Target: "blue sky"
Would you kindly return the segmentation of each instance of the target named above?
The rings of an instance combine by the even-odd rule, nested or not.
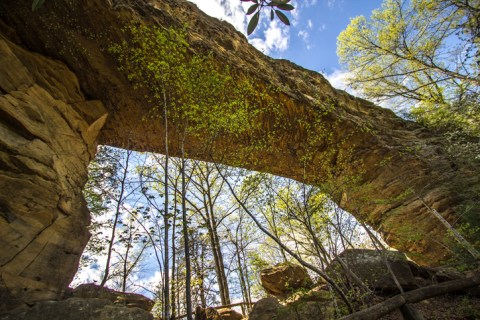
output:
[[[276,19],[272,24],[266,15],[264,15],[257,29],[249,38],[249,42],[270,57],[287,59],[308,69],[324,73],[334,86],[344,89],[342,79],[345,74],[338,62],[338,58],[336,54],[336,40],[339,33],[347,27],[351,18],[360,15],[370,16],[371,11],[381,6],[382,0],[292,0],[291,3],[297,8],[288,15],[293,25],[285,26]],[[242,3],[238,0],[190,0],[209,15],[231,22],[236,29],[245,34],[249,17],[245,17],[245,11],[252,3]]]

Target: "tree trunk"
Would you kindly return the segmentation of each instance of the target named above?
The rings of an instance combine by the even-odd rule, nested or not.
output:
[[[365,229],[371,240],[375,248],[381,253],[382,259],[401,294],[405,293],[404,292],[403,288],[400,283],[398,279],[391,266],[390,262],[385,254],[387,250],[379,240],[368,228],[363,222],[362,224],[363,228]],[[409,304],[404,304],[400,309],[404,319],[409,320],[425,320],[424,319],[420,312],[416,308]],[[380,246],[381,251],[377,246]]]
[[[172,252],[172,273],[171,290],[170,295],[171,293],[171,304],[172,308],[171,313],[171,319],[174,319],[176,314],[176,296],[175,294],[176,288],[175,289],[176,284],[175,273],[179,271],[177,270],[176,269],[176,251],[175,242],[176,238],[175,234],[176,232],[176,228],[177,198],[177,194],[175,191],[174,196],[174,210],[172,226],[172,238],[171,242]]]
[[[169,140],[168,131],[168,111],[167,104],[166,89],[163,85],[164,118],[165,134],[165,158],[164,173],[165,177],[164,182],[164,244],[165,247],[164,252],[164,319],[170,319],[170,310],[169,291],[170,287],[169,270],[169,229],[168,208],[169,204],[168,191],[168,180],[169,172],[168,174],[169,164],[169,151],[168,144]]]
[[[182,142],[182,156],[181,161],[182,191],[182,221],[184,240],[185,261],[186,267],[185,291],[186,299],[186,308],[187,320],[193,320],[193,314],[191,296],[191,273],[190,250],[189,243],[188,224],[187,219],[186,196],[186,190],[185,167],[185,158],[183,146],[183,140]]]
[[[105,286],[109,276],[111,259],[113,246],[115,238],[116,228],[118,221],[120,213],[120,209],[124,200],[123,197],[125,189],[126,180],[128,172],[129,159],[132,151],[127,151],[126,154],[125,164],[124,171],[122,176],[122,180],[120,182],[120,193],[118,198],[115,212],[115,216],[112,228],[112,231],[109,243],[107,255],[107,259],[103,278],[100,284],[101,287]]]
[[[204,204],[206,212],[207,221],[207,228],[212,248],[212,252],[214,257],[215,267],[220,293],[220,296],[222,305],[230,304],[229,292],[225,274],[224,270],[223,255],[221,251],[217,230],[216,221],[213,213],[214,207],[212,202],[211,193],[211,188],[210,183],[206,180],[207,186],[206,193],[204,196]]]
[[[200,289],[199,287],[200,295],[200,299],[202,307],[202,308],[206,308],[207,305],[205,293],[205,278],[204,274],[205,272],[204,268],[205,256],[205,252],[204,247],[202,242],[201,246],[200,261],[198,269],[199,270],[198,275],[200,279]]]
[[[207,229],[214,259],[215,270],[218,284],[220,293],[221,303],[223,305],[228,304],[226,303],[225,294],[224,283],[221,278],[222,278],[222,274],[221,270],[224,266],[220,263],[220,259],[218,256],[218,252],[219,250],[215,247],[217,246],[214,235],[214,232],[210,224],[207,224]]]
[[[339,295],[349,310],[349,311],[353,311],[353,307],[350,301],[343,291],[339,287],[326,273],[319,269],[315,266],[309,263],[304,260],[297,254],[291,250],[286,246],[277,238],[266,229],[262,225],[258,220],[238,197],[235,191],[224,175],[219,171],[220,176],[221,175],[232,194],[235,199],[242,208],[250,217],[255,223],[260,230],[280,246],[289,254],[300,263],[303,267],[307,268],[316,273],[324,279],[328,284],[332,286]]]
[[[128,259],[130,251],[132,238],[132,233],[131,231],[132,225],[133,224],[129,223],[129,236],[126,250],[123,263],[123,267],[122,286],[122,292],[126,292],[126,285],[128,274]]]
[[[238,272],[238,276],[240,281],[240,285],[243,298],[243,301],[249,302],[248,297],[247,289],[246,287],[245,280],[242,268],[242,264],[240,254],[239,246],[237,241],[234,242],[235,250],[235,254],[237,261],[238,269],[237,267]],[[245,309],[244,305],[242,305],[242,314],[245,316],[247,313]]]
[[[228,284],[225,272],[225,267],[223,258],[223,254],[221,250],[221,247],[216,226],[214,226],[213,232],[213,236],[215,240],[215,247],[217,251],[217,254],[220,274],[219,275],[220,277],[219,282],[222,282],[224,300],[225,304],[230,304],[230,301]]]

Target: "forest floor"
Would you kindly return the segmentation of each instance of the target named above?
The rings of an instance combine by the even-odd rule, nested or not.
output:
[[[413,305],[423,316],[425,320],[473,320],[480,319],[480,297],[476,297],[467,295],[444,295],[419,302]],[[404,320],[399,310],[395,311],[395,312],[381,318],[380,320]],[[385,299],[380,298],[379,302]]]

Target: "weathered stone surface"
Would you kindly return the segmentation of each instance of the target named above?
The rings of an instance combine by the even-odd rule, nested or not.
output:
[[[101,100],[110,114],[99,142],[121,147],[162,152],[165,147],[163,121],[143,119],[149,107],[142,92],[134,90],[107,50],[110,43],[127,39],[121,29],[132,22],[169,27],[188,25],[188,40],[194,52],[212,51],[218,63],[228,65],[237,74],[250,77],[259,87],[277,89],[267,91],[279,114],[270,115],[268,105],[262,106],[265,116],[254,120],[260,122],[262,130],[237,138],[221,136],[214,146],[228,145],[233,150],[241,149],[261,137],[270,136],[275,142],[273,148],[254,150],[242,164],[223,148],[213,148],[226,164],[234,164],[333,188],[332,197],[343,207],[381,232],[388,243],[423,264],[435,265],[449,258],[451,242],[446,241],[445,229],[419,200],[418,195],[451,222],[458,221],[466,203],[464,195],[479,187],[479,174],[460,162],[454,164],[446,154],[442,137],[426,130],[417,124],[398,118],[391,112],[332,88],[322,76],[285,61],[268,58],[247,44],[246,39],[229,25],[201,13],[193,4],[180,0],[142,0],[130,1],[92,0],[48,0],[39,11],[31,12],[31,1],[1,0],[0,5],[0,32],[6,37],[39,54],[32,54],[10,45],[2,39],[0,62],[1,139],[0,220],[1,241],[0,264],[3,285],[0,296],[13,300],[49,299],[60,295],[73,275],[82,248],[88,237],[85,227],[89,220],[80,192],[86,177],[86,166],[93,151],[95,137],[104,120],[102,104],[85,98],[90,97]],[[210,160],[210,154],[201,153],[208,137],[186,141],[186,152],[194,158]],[[468,212],[470,221],[480,221],[478,205]],[[177,139],[169,139],[171,154],[179,153]],[[317,139],[314,144],[306,143],[307,138],[327,135],[329,139]],[[307,166],[301,160],[307,152],[313,156]],[[283,130],[271,130],[279,122]],[[354,177],[358,185],[346,183]],[[59,59],[63,64],[44,57]]]
[[[254,306],[249,315],[249,320],[269,320],[273,319],[292,320],[330,319],[335,319],[335,310],[331,293],[320,287],[316,287],[305,293],[299,293],[289,298],[283,306],[276,298],[270,297],[259,300]]]
[[[74,276],[80,256],[89,236],[86,228],[91,220],[80,189],[87,177],[87,166],[95,151],[95,139],[106,117],[104,108],[99,101],[89,101],[81,94],[76,77],[62,64],[28,52],[0,37],[0,236],[0,310],[27,302],[58,298]],[[93,109],[97,115],[93,120],[82,113]]]
[[[398,289],[386,265],[382,256],[378,251],[365,249],[348,249],[339,255],[346,265],[358,278],[373,290],[387,292],[397,292]],[[398,280],[404,290],[409,290],[418,288],[420,283],[415,278],[410,267],[410,264],[402,253],[394,251],[390,251],[385,253],[391,268]],[[327,268],[327,272],[335,279],[343,282],[347,276],[340,264],[335,259]]]
[[[230,308],[220,308],[222,309],[217,309],[217,311],[220,316],[222,320],[239,320],[243,319],[243,315],[234,310]]]
[[[270,320],[275,318],[278,312],[284,308],[275,297],[268,297],[268,298],[264,298],[256,302],[252,310],[249,315],[249,320]]]
[[[329,291],[327,286],[323,285],[319,285],[306,292],[299,292],[289,298],[286,302],[286,307],[290,314],[292,314],[294,319],[302,320],[321,319],[335,319],[335,307],[333,294]],[[342,305],[342,301],[338,301],[335,303]]]
[[[260,282],[263,288],[269,293],[273,295],[283,297],[288,293],[300,288],[308,288],[313,283],[307,272],[302,266],[288,263],[281,263],[270,268],[262,269],[260,272]]]
[[[92,298],[87,299],[79,298],[70,298],[62,301],[45,301],[36,303],[33,307],[25,307],[12,311],[4,316],[0,316],[0,320],[88,320],[153,320],[153,315],[143,309],[137,308],[130,308],[125,306],[117,305],[106,299]]]
[[[78,298],[93,298],[106,299],[110,301],[115,304],[123,305],[129,307],[134,307],[142,309],[150,312],[154,305],[154,301],[142,295],[134,293],[126,293],[117,291],[104,287],[94,284],[82,284],[75,288],[72,292],[72,296]]]

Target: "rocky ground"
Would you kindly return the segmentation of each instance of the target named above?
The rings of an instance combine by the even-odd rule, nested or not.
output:
[[[260,281],[269,296],[256,302],[247,319],[252,320],[291,320],[336,319],[345,314],[346,306],[329,289],[327,283],[322,281],[314,283],[305,269],[297,264],[283,263],[260,271]],[[25,305],[0,316],[0,320],[62,320],[66,319],[77,320],[131,320],[153,320],[152,308],[155,302],[139,294],[119,292],[93,284],[85,284],[73,289],[68,289],[62,300],[54,300],[42,301],[29,306]],[[357,304],[355,308],[360,309],[379,304],[399,293],[385,265],[385,260],[380,259],[381,253],[371,250],[347,250],[337,258],[355,273],[358,281],[363,282],[373,293],[363,298],[363,305]],[[480,287],[471,288],[437,296],[411,305],[427,320],[459,320],[480,319]],[[398,277],[397,281],[404,286],[405,291],[430,288],[440,283],[447,284],[460,280],[465,281],[466,276],[454,270],[426,268],[415,265],[398,252],[386,252],[387,260]],[[242,315],[229,308],[203,308],[197,307],[195,311],[195,320],[243,320]],[[338,261],[333,261],[326,270],[330,277],[334,278],[338,285],[343,286],[352,273],[342,272],[342,268],[338,268]],[[397,310],[380,318],[367,318],[386,320],[403,320],[401,312]],[[354,295],[350,295],[351,303],[355,304],[353,299]],[[354,284],[351,290],[357,290]]]
[[[323,281],[313,286],[307,272],[299,272],[300,266],[281,264],[264,270],[260,274],[261,283],[272,296],[258,301],[249,316],[249,320],[265,320],[276,319],[289,320],[334,319],[341,317],[345,312],[346,308],[338,299],[334,301],[334,296]],[[356,305],[360,310],[380,303],[399,294],[397,287],[387,268],[381,253],[371,250],[347,250],[334,260],[326,270],[327,274],[339,284],[360,282],[367,286],[374,294],[364,299],[363,305]],[[479,287],[475,287],[461,291],[455,291],[450,294],[437,296],[412,305],[426,320],[449,319],[457,320],[464,319],[480,319],[480,291]],[[406,292],[421,288],[430,288],[440,283],[445,284],[464,279],[469,274],[463,274],[455,270],[444,268],[438,269],[421,267],[406,259],[402,253],[392,251],[385,253],[391,269],[395,274],[398,281]],[[400,311],[396,311],[378,319],[389,320],[404,320]],[[340,266],[339,259],[351,272],[347,272]],[[358,278],[354,281],[352,277],[352,272]],[[354,284],[352,289],[357,290],[358,286]],[[309,284],[302,288],[300,284]],[[375,316],[368,319],[377,319]]]

